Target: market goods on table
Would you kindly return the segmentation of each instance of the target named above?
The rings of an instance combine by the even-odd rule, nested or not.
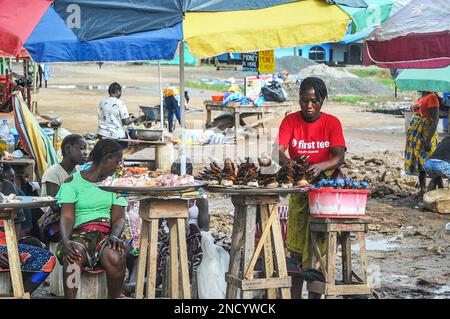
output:
[[[122,168],[117,171],[115,175],[106,179],[98,185],[105,186],[138,187],[151,186],[149,187],[164,186],[190,186],[194,185],[194,177],[190,175],[186,175],[180,176],[172,174],[163,174],[159,175],[155,172],[150,172],[146,169],[134,168]]]
[[[208,181],[209,186],[219,186],[239,188],[243,186],[254,187],[272,188],[283,187],[287,188],[295,186],[304,187],[309,185],[307,178],[306,170],[309,165],[307,161],[309,156],[303,156],[289,161],[280,167],[268,157],[260,157],[258,160],[258,166],[248,157],[237,166],[230,158],[225,159],[223,165],[214,160],[197,175],[196,179]]]
[[[49,196],[42,197],[32,196],[16,196],[15,194],[5,195],[0,192],[0,209],[28,208],[33,208],[49,206],[55,204],[57,200],[56,198]]]

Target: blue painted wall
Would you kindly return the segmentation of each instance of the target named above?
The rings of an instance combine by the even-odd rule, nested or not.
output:
[[[297,47],[296,48],[297,56],[300,49],[302,50],[302,56],[306,58],[309,58],[309,52],[311,48],[315,46],[319,46],[323,48],[325,51],[325,62],[330,62],[330,56],[331,44],[327,43],[325,44],[313,45],[309,45]],[[275,58],[279,58],[285,56],[290,56],[294,55],[294,48],[283,48],[279,49],[275,49]]]

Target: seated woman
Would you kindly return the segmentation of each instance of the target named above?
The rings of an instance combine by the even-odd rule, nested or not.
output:
[[[67,286],[69,276],[73,276],[73,264],[88,270],[98,269],[100,266],[106,271],[108,292],[110,298],[116,298],[120,297],[125,275],[125,256],[124,241],[122,234],[125,224],[124,209],[127,205],[126,200],[112,192],[103,191],[95,185],[113,174],[122,160],[122,147],[115,141],[111,139],[104,139],[97,143],[91,153],[92,166],[85,170],[73,174],[62,184],[57,195],[58,203],[61,207],[61,241],[58,245],[56,252],[57,258],[63,266],[63,270],[65,297],[71,299],[76,298],[77,288]]]
[[[53,165],[46,170],[43,175],[41,181],[41,196],[50,196],[55,197],[57,194],[61,185],[69,176],[75,172],[77,164],[78,166],[86,162],[88,156],[87,149],[87,145],[84,139],[79,134],[70,134],[63,139],[61,146],[62,154],[63,158],[61,162]],[[47,243],[51,241],[56,242],[60,241],[60,232],[59,227],[61,210],[59,206],[55,205],[55,206],[46,208],[44,213],[38,222],[42,240]]]
[[[18,248],[25,291],[32,293],[47,277],[51,272],[55,265],[55,258],[52,253],[45,249],[40,247],[32,246],[19,243]],[[0,271],[7,270],[9,266],[3,220],[0,220]],[[17,195],[17,191],[14,185],[3,177],[3,165],[0,161],[0,192],[6,195],[13,194]],[[21,230],[21,225],[25,220],[24,212],[20,209],[16,211],[16,218],[14,219],[17,237],[20,238]]]

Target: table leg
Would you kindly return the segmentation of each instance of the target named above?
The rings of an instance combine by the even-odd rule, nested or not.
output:
[[[170,280],[169,297],[173,299],[179,298],[179,283],[178,260],[178,241],[177,226],[176,219],[169,219],[169,234],[170,240],[169,238],[170,246]]]
[[[157,248],[158,242],[158,233],[159,219],[153,219],[150,223],[150,237],[149,250],[150,252],[148,257],[147,266],[147,299],[151,299],[155,298],[156,281],[157,269],[157,260],[158,252]]]
[[[181,278],[183,295],[183,299],[191,299],[190,292],[189,272],[188,265],[187,248],[186,243],[185,220],[180,218],[181,219],[177,219],[178,236],[179,246],[180,263],[181,273]]]
[[[23,284],[23,280],[21,271],[20,260],[18,251],[18,247],[15,229],[14,220],[12,219],[5,219],[4,222],[5,234],[8,253],[8,262],[9,260],[11,278],[13,289],[14,297],[18,298],[22,298],[26,297]]]
[[[281,232],[281,228],[278,213],[274,221],[272,227],[272,231],[274,244],[276,261],[278,273],[280,278],[287,278],[288,276],[285,253],[284,249],[284,245]],[[282,299],[291,299],[291,293],[290,288],[281,288],[281,293]]]
[[[243,213],[245,220],[244,246],[243,259],[244,262],[243,267],[243,273],[245,274],[250,264],[253,254],[255,250],[255,241],[256,221],[256,217],[257,205],[248,205],[243,207]],[[241,299],[252,299],[253,293],[252,291],[241,291]],[[248,277],[248,279],[253,279],[253,271]]]
[[[239,112],[235,111],[235,140],[237,145],[238,139],[238,129],[240,126],[240,116]]]
[[[142,223],[140,237],[141,238],[140,243],[140,252],[138,260],[138,265],[136,282],[135,297],[137,299],[142,299],[143,297],[146,266],[146,263],[148,251],[149,235],[148,237],[149,231],[149,222],[143,219]]]
[[[206,119],[206,123],[212,123],[212,113],[211,115],[212,111],[209,109],[207,109],[206,114],[207,115]]]
[[[352,270],[351,251],[350,232],[344,232],[343,231],[341,240],[342,254],[342,263],[343,279],[345,284],[351,284],[352,282]]]
[[[239,277],[239,272],[241,255],[241,251],[243,236],[244,219],[242,207],[241,205],[236,205],[235,208],[234,215],[232,239],[232,242],[230,250],[230,255],[229,268],[228,270],[229,274],[237,278]],[[236,299],[237,292],[237,288],[229,283],[227,284],[226,297],[228,299]]]
[[[264,246],[264,265],[266,278],[273,278],[274,269],[272,249],[272,245],[271,240],[272,237],[269,233],[269,238],[265,241]],[[269,205],[260,205],[261,213],[261,228],[264,229],[268,223],[269,217]],[[276,289],[267,289],[267,295],[268,299],[276,299]]]

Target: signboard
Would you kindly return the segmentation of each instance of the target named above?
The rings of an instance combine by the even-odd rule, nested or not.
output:
[[[243,71],[247,71],[258,72],[258,52],[250,52],[248,53],[242,53],[242,63]]]
[[[245,80],[245,96],[249,97],[250,99],[255,100],[260,95],[261,91],[261,87],[268,82],[272,81],[274,76],[270,75],[260,75],[258,76],[254,76],[246,77]]]
[[[275,73],[275,67],[274,50],[268,50],[264,51],[259,51],[258,54],[258,71],[262,73]]]

